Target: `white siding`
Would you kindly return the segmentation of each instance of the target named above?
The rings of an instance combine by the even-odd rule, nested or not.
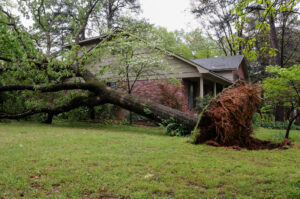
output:
[[[222,71],[220,72],[214,72],[217,74],[232,81],[233,81],[233,75],[232,71]]]

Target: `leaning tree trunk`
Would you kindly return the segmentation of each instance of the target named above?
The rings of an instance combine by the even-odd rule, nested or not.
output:
[[[145,100],[129,94],[124,94],[109,88],[99,81],[97,77],[92,73],[88,70],[86,70],[81,72],[83,77],[86,82],[94,82],[93,84],[98,88],[93,92],[97,95],[104,101],[111,104],[117,105],[123,108],[128,110],[146,117],[155,121],[160,122],[165,119],[166,120],[172,118],[176,120],[176,121],[185,125],[191,129],[193,129],[197,123],[197,116],[182,112],[178,110],[153,102],[149,100]]]
[[[144,116],[155,121],[161,122],[162,120],[167,119],[173,118],[178,122],[187,126],[192,129],[194,128],[197,122],[197,116],[179,111],[157,103],[155,103],[149,100],[145,100],[128,94],[123,94],[119,92],[109,89],[109,92],[105,93],[107,94],[102,97],[104,98],[106,102],[116,105],[133,112]]]

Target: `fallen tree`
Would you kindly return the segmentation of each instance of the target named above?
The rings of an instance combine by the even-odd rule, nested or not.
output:
[[[259,108],[261,99],[259,97],[261,90],[257,85],[251,85],[241,81],[237,82],[232,86],[224,91],[212,101],[208,106],[201,114],[198,120],[196,116],[189,114],[146,100],[128,94],[124,94],[106,87],[104,84],[94,79],[92,74],[86,71],[83,76],[87,79],[89,83],[83,83],[63,84],[48,86],[35,87],[31,85],[20,85],[4,86],[0,87],[0,92],[16,90],[37,90],[41,92],[54,92],[62,90],[71,90],[76,89],[89,90],[96,95],[92,97],[81,97],[75,98],[67,104],[59,107],[55,107],[51,108],[47,107],[31,110],[15,115],[1,114],[0,118],[18,119],[39,113],[46,113],[56,115],[60,113],[69,111],[80,106],[99,105],[106,103],[110,103],[147,117],[160,123],[164,119],[174,118],[177,122],[185,125],[194,130],[193,133],[193,144],[205,143],[217,146],[232,146],[250,149],[270,149],[279,147],[279,144],[275,144],[252,137],[252,116]]]
[[[196,116],[189,114],[128,94],[123,93],[110,89],[95,76],[91,71],[86,69],[92,61],[99,61],[98,56],[101,57],[101,47],[97,46],[83,54],[80,50],[79,41],[79,36],[83,33],[95,4],[99,1],[95,1],[86,8],[86,15],[80,14],[84,18],[72,32],[74,44],[71,45],[69,53],[63,54],[60,59],[43,54],[37,47],[31,36],[19,23],[17,19],[0,7],[0,12],[3,23],[0,23],[1,34],[0,47],[0,73],[3,86],[0,87],[0,92],[17,91],[32,91],[36,94],[75,90],[82,90],[91,92],[93,95],[78,96],[71,98],[67,103],[62,102],[55,106],[47,101],[47,105],[43,107],[39,104],[17,114],[10,112],[9,108],[0,114],[0,118],[17,119],[40,113],[47,113],[49,118],[45,121],[51,124],[52,116],[83,106],[89,107],[108,103],[117,105],[128,110],[147,117],[158,122],[172,118],[177,122],[185,125],[189,128],[194,130],[193,136],[195,144],[204,143],[213,143],[218,146],[231,146],[244,147],[250,149],[256,149],[271,148],[279,146],[250,137],[252,133],[251,123],[253,114],[259,107],[259,94],[260,90],[255,86],[240,82],[235,84],[213,100],[210,104],[202,113],[199,120]],[[72,77],[81,78],[83,83],[65,83],[64,80]],[[111,39],[109,35],[102,38],[103,41]],[[58,101],[62,101],[65,96],[61,95]],[[26,95],[23,99],[28,100]],[[20,97],[16,95],[13,97]]]

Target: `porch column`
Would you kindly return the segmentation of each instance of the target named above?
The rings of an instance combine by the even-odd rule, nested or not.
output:
[[[216,82],[214,82],[214,97],[216,97],[217,93]]]
[[[203,77],[200,77],[200,98],[203,98],[204,96],[204,84]]]

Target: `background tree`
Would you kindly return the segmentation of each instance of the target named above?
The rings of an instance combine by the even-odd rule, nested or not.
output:
[[[265,1],[260,1],[248,0],[239,2],[235,8],[235,12],[239,17],[236,23],[236,28],[239,29],[253,25],[254,20],[255,30],[250,32],[247,40],[244,39],[246,38],[236,37],[238,41],[244,44],[243,54],[248,57],[249,60],[259,60],[258,66],[261,71],[262,76],[257,80],[265,78],[268,74],[265,71],[265,66],[271,64],[279,66],[283,68],[285,67],[289,67],[287,60],[289,60],[289,55],[293,55],[294,52],[291,52],[286,45],[290,42],[286,35],[289,29],[294,29],[293,24],[297,24],[297,11],[296,6],[299,1],[291,0],[287,0],[279,1],[275,0]],[[290,111],[286,107],[284,100],[276,104],[275,111],[275,121],[283,121],[290,118],[290,113],[286,114],[285,113]],[[293,44],[295,45],[291,45],[292,49],[298,49],[298,41]],[[284,115],[288,115],[288,118],[284,118]],[[262,41],[257,39],[263,38],[263,43]],[[299,64],[290,62],[289,64]],[[277,23],[280,26],[276,27]],[[293,32],[291,31],[291,37]]]
[[[166,49],[178,55],[180,55],[188,59],[207,58],[224,55],[213,40],[203,35],[203,34],[198,28],[190,32],[186,32],[182,30],[170,32],[165,28],[160,27],[158,28],[154,28],[154,31],[158,36],[161,41],[161,45]]]
[[[140,11],[140,5],[138,1],[136,0],[105,0],[103,3],[104,10],[103,11],[105,12],[103,12],[105,20],[106,20],[105,23],[106,24],[108,29],[114,28],[113,27],[113,25],[117,23],[122,14],[122,11],[128,9],[126,10],[130,10],[132,12],[139,13]]]
[[[282,106],[286,107],[287,111],[288,126],[287,126],[285,138],[289,138],[290,129],[292,125],[296,118],[300,116],[300,65],[294,65],[288,68],[281,68],[278,66],[267,66],[267,72],[271,73],[273,77],[269,77],[263,80],[263,87],[265,92],[264,93],[266,99],[266,103],[273,107],[280,103]]]
[[[216,42],[209,37],[206,37],[203,33],[199,28],[189,32],[184,33],[183,37],[184,41],[189,48],[192,52],[193,56],[194,59],[205,58],[209,58],[217,56],[224,56],[222,49],[220,49]]]
[[[158,40],[152,37],[156,35],[151,34],[151,30],[145,31],[144,27],[142,32],[138,30],[139,34],[131,33],[124,30],[118,34],[115,34],[115,38],[107,42],[104,42],[102,46],[102,50],[106,51],[107,59],[113,60],[108,67],[111,74],[111,81],[118,81],[118,85],[125,90],[128,94],[132,94],[134,90],[137,81],[142,80],[147,80],[151,77],[162,78],[164,73],[171,70],[171,67],[166,64],[164,60],[165,53],[163,51],[159,46]],[[129,119],[131,125],[132,123],[132,112],[130,112],[130,117]],[[140,34],[144,31],[144,34]],[[170,78],[169,76],[164,78]]]
[[[232,40],[233,36],[238,35],[242,38],[243,32],[242,28],[236,33],[234,29],[234,23],[237,18],[236,14],[232,12],[233,9],[238,2],[238,0],[214,0],[210,1],[204,0],[192,0],[192,7],[191,11],[202,23],[203,28],[207,30],[207,34],[212,40],[216,41],[216,43],[226,56],[231,56],[241,54],[240,47],[236,48]]]
[[[238,20],[236,20],[236,30],[244,29],[247,27],[254,27],[250,28],[256,31],[248,31],[247,39],[244,37],[235,37],[240,43],[244,43],[245,48],[243,50],[243,54],[248,57],[249,60],[255,60],[260,52],[269,56],[269,64],[276,65],[284,67],[284,63],[285,54],[285,46],[286,38],[285,36],[287,28],[297,21],[297,11],[295,7],[299,1],[293,0],[287,0],[277,1],[279,0],[261,1],[248,0],[246,1],[242,1],[237,4],[234,11],[238,17]],[[263,41],[260,46],[255,46],[255,45],[259,36],[263,34],[268,34],[267,41]],[[276,21],[280,26],[276,29]]]

